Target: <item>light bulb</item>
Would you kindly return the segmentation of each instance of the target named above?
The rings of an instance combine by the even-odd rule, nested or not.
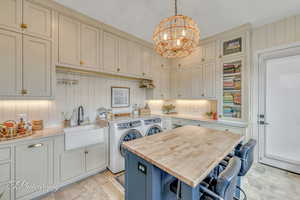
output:
[[[182,36],[186,36],[186,31],[184,30],[182,30]]]
[[[163,37],[164,40],[167,40],[168,35],[165,33]]]
[[[179,38],[177,41],[177,45],[180,46],[181,42]]]

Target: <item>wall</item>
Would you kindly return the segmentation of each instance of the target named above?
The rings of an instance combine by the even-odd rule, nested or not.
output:
[[[62,117],[61,112],[72,112],[72,110],[80,105],[83,105],[87,115],[89,116],[90,120],[94,120],[96,115],[96,108],[103,107],[110,108],[111,86],[131,87],[131,104],[139,104],[144,105],[145,99],[145,89],[139,89],[139,82],[135,80],[129,80],[106,77],[98,77],[85,75],[62,73],[57,73],[57,79],[67,79],[78,80],[78,85],[69,85],[57,84],[55,100],[51,101],[34,100],[30,101],[26,100],[26,101],[19,100],[13,101],[0,101],[0,122],[10,119],[16,119],[16,115],[22,113],[27,113],[29,120],[38,119],[43,119],[46,127],[53,126],[61,124]]]
[[[147,101],[150,107],[152,112],[161,112],[161,107],[165,104],[172,104],[176,106],[176,110],[178,113],[185,114],[189,114],[205,116],[206,112],[211,112],[211,111],[215,112],[217,109],[217,105],[216,101],[202,100],[171,100],[167,101],[157,100],[150,100],[152,101]]]

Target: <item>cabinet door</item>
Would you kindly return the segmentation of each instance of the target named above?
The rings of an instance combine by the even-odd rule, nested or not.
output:
[[[161,65],[160,76],[160,88],[161,94],[163,99],[169,99],[170,97],[170,69],[168,65],[166,64],[168,63],[165,63]]]
[[[128,72],[128,42],[126,39],[119,38],[119,66],[117,70],[118,71],[121,73],[123,73],[127,74]]]
[[[118,38],[110,33],[104,32],[103,41],[103,57],[104,71],[112,72],[116,72],[118,68]]]
[[[83,24],[81,26],[81,46],[80,44],[81,50],[81,66],[84,67],[92,68],[97,69],[99,68],[99,54],[100,56],[99,49],[99,44],[100,46],[99,37],[99,30],[93,27]]]
[[[142,72],[142,66],[141,68],[142,63],[142,59],[141,46],[140,47],[137,43],[129,41],[128,44],[128,72],[133,75],[140,76],[141,76]]]
[[[3,200],[12,200],[11,195],[11,186],[10,188],[11,183],[6,184],[0,185],[0,195],[2,195],[0,199]]]
[[[0,27],[3,28],[12,30],[21,31],[21,27],[20,26],[22,23],[22,0],[1,0],[0,3]]]
[[[27,25],[27,28],[23,30],[25,34],[29,34],[40,37],[47,38],[51,38],[51,33],[52,21],[51,10],[45,7],[40,6],[36,4],[34,4],[27,0],[26,0],[24,1],[23,2],[23,23]]]
[[[203,65],[199,65],[193,68],[192,81],[192,97],[195,99],[199,98],[203,98],[204,97],[204,93],[203,88],[204,88],[203,79]]]
[[[188,99],[192,98],[192,68],[187,66],[183,66],[180,71],[179,78],[180,76],[179,83],[179,97],[183,99]]]
[[[97,169],[104,169],[107,165],[106,146],[104,142],[103,144],[99,144],[86,148],[86,171],[89,171]]]
[[[23,36],[23,87],[27,92],[26,96],[42,97],[46,97],[51,95],[51,46],[49,41],[35,38],[27,36]]]
[[[40,140],[16,146],[15,153],[15,173],[16,181],[23,183],[24,181],[24,186],[32,186],[30,187],[16,187],[16,197],[19,198],[24,197],[33,193],[38,192],[44,192],[45,186],[51,186],[53,182],[52,172],[53,170],[53,144],[52,140]]]
[[[216,42],[209,42],[211,43],[204,44],[202,47],[202,61],[206,62],[211,61],[216,59]]]
[[[60,181],[63,182],[73,178],[77,177],[81,175],[85,172],[85,149],[78,149],[74,150],[68,151],[63,152],[59,159],[60,167]]]
[[[150,69],[150,68],[152,65],[152,53],[151,49],[144,47],[142,47],[142,76],[146,78],[151,78]]]
[[[203,65],[203,84],[204,96],[207,98],[216,98],[216,63],[212,62],[214,63],[208,63]]]
[[[1,63],[0,67],[1,71],[0,76],[0,96],[12,96],[21,95],[22,83],[22,38],[21,34],[16,33],[2,30],[0,30],[0,57]]]
[[[77,21],[67,17],[60,15],[59,18],[59,60],[60,64],[66,65],[79,66],[80,64],[80,23]]]

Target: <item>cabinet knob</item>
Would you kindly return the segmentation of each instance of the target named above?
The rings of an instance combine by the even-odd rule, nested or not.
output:
[[[203,58],[200,60],[203,62],[206,60]]]
[[[22,89],[21,92],[22,95],[24,95],[28,94],[28,91],[26,89]]]
[[[202,94],[202,98],[203,97],[206,95]]]
[[[164,66],[164,64],[161,64],[162,69]]]
[[[80,61],[80,65],[83,65],[85,63],[82,61]]]
[[[229,131],[229,129],[225,129],[225,131]]]
[[[117,68],[117,71],[120,72],[120,68]]]
[[[86,154],[88,154],[88,151],[83,152]]]
[[[19,26],[23,29],[27,29],[28,27],[28,25],[27,24],[23,24],[23,23]]]
[[[222,58],[222,55],[219,55],[219,58]]]

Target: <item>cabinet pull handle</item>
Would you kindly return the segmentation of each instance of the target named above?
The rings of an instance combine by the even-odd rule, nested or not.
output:
[[[120,72],[120,68],[117,68],[117,72]]]
[[[219,55],[219,58],[222,58],[222,55]]]
[[[41,143],[37,143],[39,144],[33,144],[28,146],[28,148],[35,148],[42,147],[44,145]]]
[[[28,25],[27,24],[23,24],[23,23],[19,26],[23,29],[27,29],[28,27]]]
[[[22,89],[21,92],[22,95],[24,95],[28,94],[28,91],[26,89]]]

